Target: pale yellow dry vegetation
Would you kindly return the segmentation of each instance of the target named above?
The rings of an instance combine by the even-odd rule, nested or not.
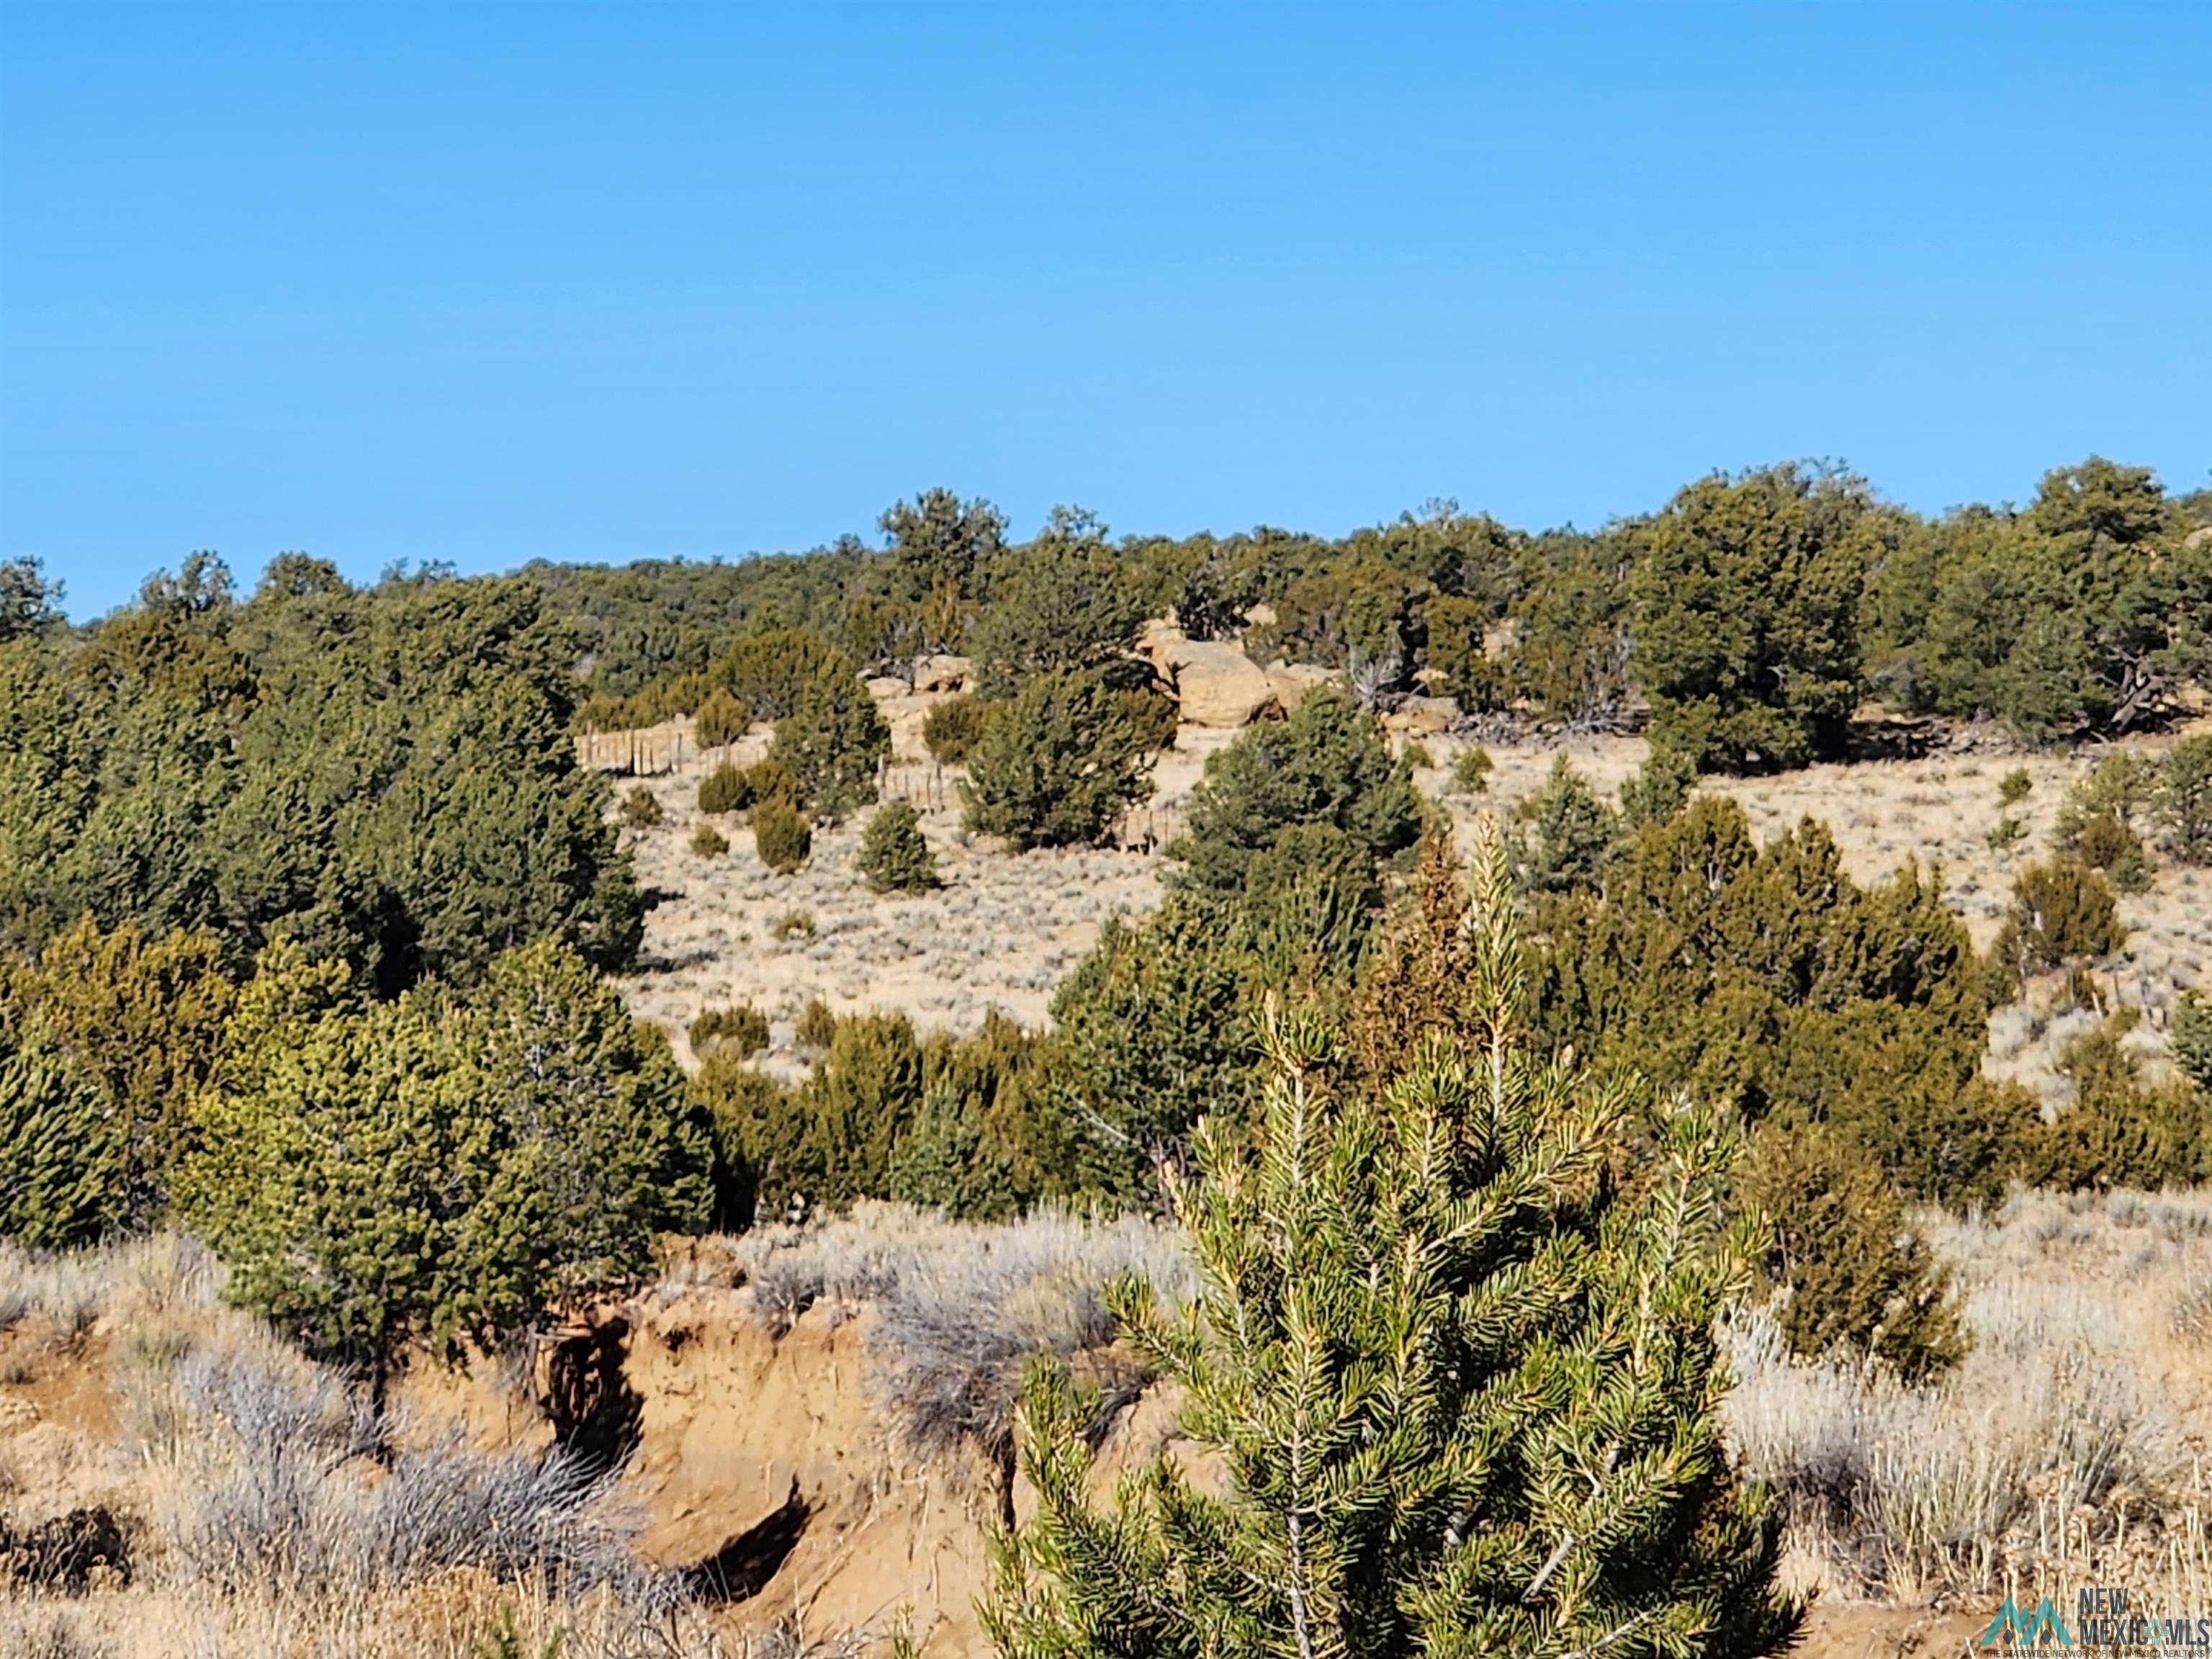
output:
[[[546,1547],[596,1574],[595,1589],[451,1558],[473,1536],[519,1524],[545,1432],[498,1364],[459,1381],[424,1370],[403,1391],[404,1455],[387,1471],[346,1446],[343,1394],[250,1320],[216,1304],[215,1266],[186,1240],[157,1239],[66,1262],[9,1255],[0,1274],[21,1291],[0,1355],[0,1515],[27,1521],[97,1502],[132,1518],[136,1581],[70,1596],[19,1592],[0,1602],[0,1656],[469,1659],[505,1609],[534,1656],[556,1629],[571,1659],[647,1659],[876,1650],[902,1621],[939,1656],[982,1653],[972,1603],[984,1584],[1003,1479],[987,1438],[1004,1423],[1017,1350],[1054,1349],[1127,1392],[1104,1436],[1103,1483],[1161,1449],[1182,1457],[1172,1406],[1112,1357],[1095,1288],[1111,1272],[1141,1271],[1171,1295],[1188,1281],[1177,1238],[1152,1224],[1048,1214],[1000,1228],[963,1227],[894,1206],[870,1206],[822,1228],[679,1243],[662,1280],[632,1303],[631,1380],[643,1397],[642,1445],[617,1490]],[[1909,1389],[1848,1364],[1790,1360],[1755,1310],[1729,1333],[1741,1383],[1727,1410],[1738,1455],[1785,1495],[1790,1575],[1822,1597],[1805,1651],[1843,1656],[1954,1638],[2001,1593],[2069,1595],[2081,1583],[2126,1584],[2146,1607],[2200,1609],[2212,1595],[2203,1462],[2212,1443],[2212,1198],[2121,1193],[2094,1199],[2016,1194],[1997,1218],[1927,1223],[1959,1281],[1977,1346],[1950,1380]],[[795,1486],[805,1514],[759,1593],[723,1608],[672,1599],[665,1571],[700,1560],[787,1508]],[[239,1422],[289,1424],[304,1458],[240,1443]],[[509,1506],[486,1522],[486,1491]]]
[[[1155,767],[1156,795],[1126,825],[1122,848],[1013,853],[961,831],[957,774],[933,766],[920,746],[919,722],[928,696],[884,699],[897,744],[887,793],[914,800],[945,884],[937,894],[884,897],[871,893],[852,870],[865,816],[817,834],[812,860],[794,877],[776,877],[759,862],[739,819],[725,820],[732,850],[708,860],[690,851],[698,781],[725,751],[687,755],[678,770],[645,781],[665,809],[660,826],[632,833],[641,882],[660,896],[647,919],[644,970],[626,983],[632,1006],[677,1036],[700,1008],[747,1000],[769,1015],[778,1048],[769,1064],[792,1070],[791,1029],[808,1000],[818,996],[841,1014],[873,1007],[907,1012],[921,1030],[972,1030],[993,1007],[1031,1025],[1044,1022],[1053,991],[1111,915],[1139,916],[1160,902],[1169,866],[1160,850],[1176,831],[1206,758],[1237,733],[1187,725]],[[1699,787],[1740,800],[1756,835],[1770,838],[1810,817],[1828,824],[1856,880],[1884,881],[1909,859],[1940,871],[1945,897],[1983,948],[1996,936],[2018,870],[2047,852],[2065,788],[2092,769],[2101,750],[2012,752],[1991,738],[1986,747],[1917,759],[1817,766],[1772,777],[1708,779]],[[2130,939],[2099,980],[2110,1003],[2146,1011],[2135,1047],[2154,1056],[2178,989],[2212,983],[2212,872],[2155,860],[2150,890],[2119,901]],[[1488,744],[1496,764],[1486,793],[1468,795],[1452,787],[1452,764],[1468,743],[1425,733],[1417,784],[1467,829],[1480,811],[1505,816],[1540,787],[1562,753],[1608,798],[1646,759],[1643,738],[1601,736],[1554,744]],[[2067,1042],[2097,1017],[2046,988],[1992,1017],[1990,1069],[2055,1094],[2057,1061]],[[2026,800],[2001,808],[1999,781],[2019,767],[2033,781]],[[794,911],[813,919],[813,936],[776,939],[775,921]],[[2008,813],[2027,832],[2007,848],[1991,848],[1988,833]],[[768,733],[757,730],[730,752],[743,764],[765,752]]]

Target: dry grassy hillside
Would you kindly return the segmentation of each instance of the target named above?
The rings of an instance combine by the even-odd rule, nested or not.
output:
[[[690,851],[698,783],[723,750],[643,780],[663,805],[665,823],[633,835],[641,879],[659,898],[647,920],[644,970],[628,984],[634,1007],[677,1035],[702,1007],[748,1000],[769,1015],[784,1063],[792,1027],[807,1000],[818,995],[840,1014],[871,1006],[905,1011],[921,1029],[973,1030],[993,1006],[1029,1024],[1043,1020],[1054,988],[1091,944],[1107,916],[1142,915],[1158,902],[1167,864],[1158,850],[1176,832],[1206,757],[1236,738],[1235,732],[1186,725],[1157,765],[1155,798],[1125,824],[1123,848],[1011,853],[961,831],[957,776],[930,763],[918,733],[927,696],[883,699],[898,746],[886,792],[915,801],[946,885],[934,895],[883,897],[868,891],[852,869],[864,818],[817,835],[812,859],[796,875],[778,878],[761,863],[740,823],[727,822],[731,852],[709,860]],[[1907,760],[1817,766],[1774,777],[1708,780],[1703,787],[1736,797],[1763,837],[1810,817],[1830,825],[1856,879],[1880,881],[1910,858],[1941,869],[1946,897],[1984,947],[1996,933],[2017,869],[2045,853],[2065,787],[2094,764],[2094,751],[2014,754],[1990,749]],[[2212,981],[2212,872],[2161,865],[2150,890],[2121,899],[2130,942],[2112,968],[2111,995],[2148,1012],[2140,1043],[2153,1049],[2176,989]],[[1640,738],[1588,738],[1553,744],[1491,745],[1496,769],[1486,793],[1455,793],[1450,769],[1463,744],[1448,736],[1415,738],[1430,759],[1416,782],[1464,823],[1483,811],[1506,814],[1539,787],[1562,752],[1608,795],[1643,762],[1648,748]],[[2039,1006],[2001,1010],[1992,1021],[1992,1068],[2047,1085],[2059,1049],[2083,1023]],[[2033,778],[2033,793],[2010,811],[2028,834],[2007,849],[1991,848],[1999,779],[2017,766]],[[742,764],[766,752],[765,730],[729,750]],[[780,937],[778,920],[804,916],[813,932]]]

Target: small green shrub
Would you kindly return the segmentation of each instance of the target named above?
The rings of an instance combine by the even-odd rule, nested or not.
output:
[[[1371,556],[1356,558],[1299,574],[1272,599],[1274,621],[1247,629],[1244,640],[1246,653],[1259,663],[1279,659],[1355,672],[1376,692],[1405,689],[1417,664],[1427,652],[1426,608],[1433,592],[1423,579]]]
[[[2061,852],[2075,852],[2087,825],[2100,817],[2109,816],[2130,829],[2152,797],[2155,777],[2154,764],[2133,750],[2117,749],[2102,758],[2089,773],[2069,787],[2064,794],[2054,828],[2054,841]]]
[[[702,1010],[691,1022],[687,1032],[694,1052],[703,1055],[709,1048],[721,1048],[744,1060],[769,1048],[771,1036],[768,1017],[750,1004],[741,1003],[728,1007]]]
[[[838,1022],[835,1013],[820,997],[811,998],[803,1010],[794,1030],[794,1042],[801,1050],[817,1051],[827,1048],[836,1033]]]
[[[664,821],[665,813],[657,796],[647,787],[641,784],[634,786],[624,795],[622,811],[622,820],[625,826],[635,829],[656,827]]]
[[[1455,760],[1451,773],[1454,787],[1461,792],[1470,794],[1486,793],[1489,788],[1491,777],[1495,769],[1495,761],[1486,748],[1479,746],[1462,750]]]
[[[2005,775],[1999,783],[1998,799],[2001,808],[2008,808],[2025,799],[2033,792],[2033,783],[2032,776],[2025,768],[2015,768]]]
[[[1544,787],[1519,804],[1509,845],[1517,881],[1526,892],[1559,893],[1596,888],[1614,845],[1618,824],[1614,815],[1564,753],[1556,757]]]
[[[2107,1019],[2068,1044],[2058,1069],[2074,1085],[2075,1099],[2040,1131],[2039,1157],[2027,1172],[2036,1184],[2072,1190],[2130,1187],[2151,1190],[2196,1184],[2204,1178],[2212,1162],[2212,1142],[2202,1095],[2191,1083],[2146,1085],[2137,1060],[2122,1044],[2138,1018],[2133,1009]]]
[[[700,704],[694,718],[694,739],[702,747],[722,747],[743,738],[751,724],[752,712],[749,705],[726,690],[717,687]]]
[[[2152,805],[2163,847],[2176,859],[2192,864],[2212,862],[2212,734],[2199,734],[2176,744],[2160,764]]]
[[[1966,1343],[1948,1274],[1906,1216],[1902,1199],[1875,1163],[1818,1125],[1777,1118],[1755,1131],[1741,1174],[1744,1199],[1770,1224],[1768,1273],[1787,1292],[1778,1318],[1790,1346],[1802,1357],[1821,1358],[1840,1345],[1874,1357],[1909,1381],[1920,1381],[1947,1369],[1962,1355]]]
[[[729,843],[725,836],[711,824],[702,821],[696,826],[689,842],[690,851],[702,858],[712,859],[722,857],[729,852]]]
[[[757,854],[766,866],[779,875],[793,874],[805,864],[811,851],[811,830],[805,817],[784,798],[772,797],[760,800],[752,809],[750,822]]]
[[[1401,754],[1407,765],[1417,769],[1427,770],[1435,769],[1437,763],[1433,753],[1426,744],[1417,738],[1407,740],[1402,748]]]
[[[896,1200],[940,1208],[955,1219],[1001,1219],[1014,1215],[1041,1195],[1065,1189],[1069,1161],[1055,1121],[1040,1102],[1041,1057],[1049,1044],[994,1011],[975,1036],[955,1041],[939,1036],[924,1046],[924,1091],[915,1115],[897,1143],[889,1170],[889,1195]]]
[[[811,913],[805,910],[793,910],[779,914],[771,919],[769,925],[770,935],[779,943],[787,943],[794,939],[811,940],[817,937],[818,928]]]
[[[2119,891],[2133,893],[2146,890],[2152,882],[2142,838],[2111,811],[2098,813],[2081,826],[2075,843],[2075,854],[2081,863],[2104,872]]]
[[[526,1644],[520,1631],[512,1607],[501,1606],[486,1635],[472,1645],[472,1659],[564,1659],[563,1634],[557,1629],[548,1635],[543,1645],[533,1649]]]
[[[911,803],[901,799],[885,805],[873,816],[862,836],[856,860],[856,870],[877,892],[919,892],[933,890],[940,884],[934,860],[921,831],[919,813]]]
[[[2197,990],[2183,992],[2173,1012],[2170,1042],[2177,1066],[2202,1089],[2212,1093],[2212,1004]]]
[[[801,1201],[810,1212],[846,1206],[856,1199],[884,1196],[889,1190],[892,1153],[921,1102],[924,1056],[909,1021],[902,1014],[868,1012],[836,1021],[809,1077],[793,1097],[799,1132],[777,1182],[762,1188],[762,1197],[779,1209],[796,1208]]]
[[[749,793],[749,805],[779,799],[802,813],[806,808],[808,799],[800,780],[780,760],[771,756],[744,770],[745,786]]]
[[[746,1064],[732,1048],[719,1045],[702,1054],[699,1071],[690,1080],[686,1093],[693,1106],[705,1114],[714,1150],[714,1224],[719,1231],[738,1231],[781,1216],[758,1214],[758,1197],[763,1181],[772,1184],[798,1130],[789,1104],[791,1090],[780,1080]]]
[[[945,765],[963,765],[983,731],[992,708],[972,693],[962,693],[944,699],[930,708],[922,723],[922,738],[933,757]]]
[[[2109,955],[2124,942],[2127,930],[2118,920],[2113,890],[2100,873],[2071,859],[2030,864],[2017,878],[2005,920],[1994,948],[1997,960],[2021,976]]]
[[[2021,820],[2008,814],[2002,814],[1985,835],[1985,844],[1993,851],[2002,853],[2027,838],[2027,829]]]
[[[716,766],[699,784],[696,799],[697,810],[702,813],[725,814],[745,811],[752,805],[755,798],[750,773],[726,760]]]

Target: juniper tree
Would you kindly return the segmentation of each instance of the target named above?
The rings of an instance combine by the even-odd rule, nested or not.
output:
[[[1073,1186],[1133,1205],[1157,1198],[1156,1164],[1183,1157],[1194,1124],[1209,1115],[1218,1123],[1248,1120],[1257,1086],[1249,1024],[1239,1017],[1244,994],[1243,967],[1211,913],[1177,895],[1135,928],[1109,918],[1094,947],[1064,981],[1051,1005],[1055,1030],[1049,1076],[1052,1106],[1066,1126]]]
[[[1620,1127],[1635,1097],[1537,1056],[1522,1039],[1517,1010],[1526,994],[1508,881],[1494,841],[1478,856],[1466,1000],[1447,1029],[1422,1030],[1402,1071],[1380,1089],[1337,1087],[1334,1041],[1314,1017],[1270,1011],[1263,1031],[1271,1075],[1256,1152],[1209,1121],[1198,1137],[1199,1176],[1176,1196],[1202,1279],[1193,1304],[1170,1310],[1135,1283],[1116,1286],[1114,1303],[1139,1347],[1186,1398],[1183,1428],[1202,1454],[1218,1454],[1220,1479],[1200,1486],[1164,1458],[1129,1480],[1103,1512],[1087,1496],[1086,1399],[1060,1371],[1039,1369],[1025,1395],[1023,1441],[1037,1511],[1001,1548],[985,1622],[1008,1659],[1099,1655],[1318,1659],[1397,1656],[1751,1656],[1777,1651],[1793,1634],[1801,1610],[1774,1589],[1779,1524],[1763,1494],[1732,1476],[1717,1410],[1729,1379],[1713,1334],[1714,1318],[1742,1283],[1750,1231],[1723,1219],[1722,1193],[1733,1151],[1721,1118],[1683,1104],[1661,1113],[1656,1164],[1632,1185],[1614,1178]]]
[[[1393,756],[1379,721],[1334,689],[1323,688],[1305,698],[1286,720],[1253,727],[1207,760],[1203,777],[1192,793],[1187,831],[1167,848],[1183,865],[1173,878],[1178,884],[1227,895],[1244,890],[1254,859],[1293,825],[1326,822],[1359,841],[1379,862],[1412,846],[1419,833],[1422,810],[1405,759]]]
[[[854,866],[876,892],[923,892],[941,885],[933,855],[923,836],[917,811],[909,802],[902,800],[887,803],[872,817],[862,837]]]
[[[877,767],[890,750],[890,732],[863,684],[855,676],[824,675],[808,682],[793,711],[777,722],[770,757],[789,769],[817,816],[836,820],[878,798]]]
[[[2016,879],[2004,922],[1991,949],[1995,961],[2022,977],[2109,956],[2124,944],[2128,929],[2119,917],[2112,889],[2099,872],[2077,861],[2062,858],[2027,866]]]
[[[194,1103],[198,1142],[179,1176],[179,1208],[231,1269],[226,1293],[321,1357],[362,1366],[374,1398],[411,1343],[457,1358],[469,1343],[489,1352],[540,1319],[638,1281],[651,1267],[657,1235],[702,1224],[709,1200],[709,1122],[683,1107],[683,1079],[662,1036],[631,1019],[617,993],[570,947],[551,939],[498,957],[465,1003],[433,981],[391,1002],[362,1001],[340,964],[316,963],[289,943],[270,947],[228,1023],[213,1080]]]
[[[1017,848],[1102,843],[1127,807],[1150,798],[1153,787],[1148,767],[1152,750],[1106,676],[1094,672],[1046,672],[1029,679],[1010,702],[995,711],[967,754],[968,775],[960,785],[969,830],[1006,837]]]
[[[1652,703],[1654,744],[1682,751],[1705,770],[1800,765],[1816,756],[1834,757],[1862,686],[1856,623],[1866,567],[1882,548],[1881,520],[1863,482],[1843,473],[1792,465],[1729,477],[1715,475],[1687,487],[1637,532],[1641,550],[1628,581],[1633,611],[1636,676]]]
[[[968,634],[968,643],[977,666],[977,689],[993,699],[1008,699],[1033,678],[1098,670],[1114,662],[1133,645],[1146,611],[1143,597],[1133,586],[1125,562],[1106,540],[1103,526],[1080,508],[1055,507],[1047,526],[1033,541],[1012,552],[980,617]]]

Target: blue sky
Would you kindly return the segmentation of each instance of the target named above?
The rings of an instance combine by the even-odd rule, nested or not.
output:
[[[39,555],[84,616],[125,600],[146,571],[212,546],[248,580],[276,550],[304,547],[364,577],[397,557],[497,569],[526,560],[734,556],[868,530],[884,503],[936,483],[996,499],[1025,531],[1059,500],[1092,507],[1117,530],[1350,529],[1443,495],[1531,526],[1648,509],[1693,475],[1798,455],[1840,456],[1914,507],[2027,496],[2041,471],[2100,450],[2199,486],[2212,468],[2212,6],[836,6],[33,5],[0,3],[0,555]]]

